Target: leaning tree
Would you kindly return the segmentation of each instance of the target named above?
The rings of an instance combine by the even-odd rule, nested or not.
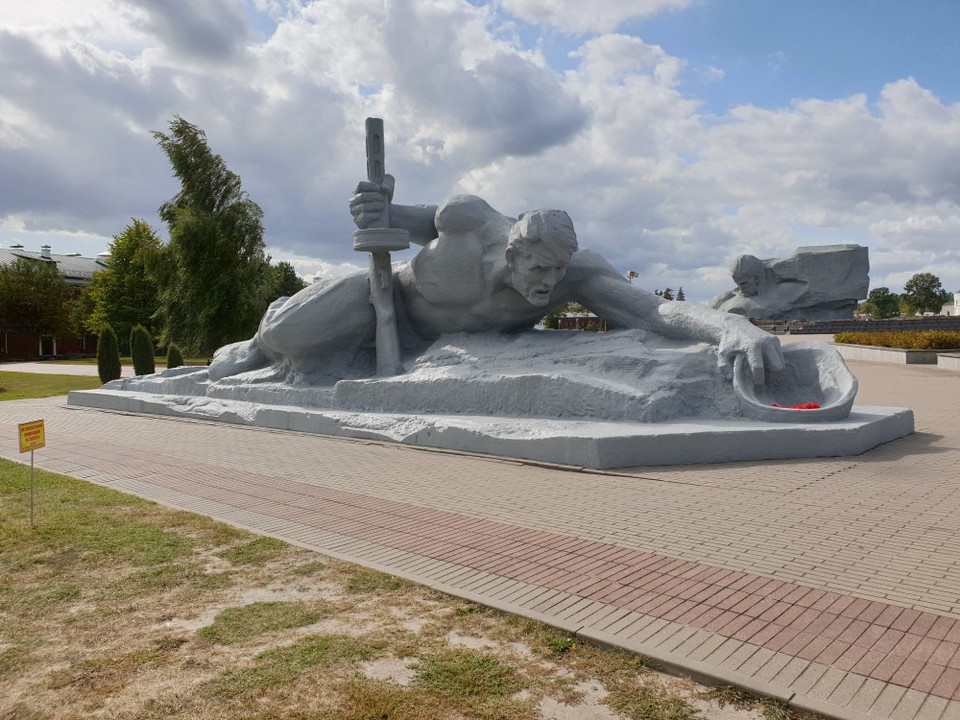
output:
[[[262,209],[242,190],[240,178],[228,169],[222,157],[213,153],[202,130],[176,115],[168,133],[154,132],[154,136],[171,163],[174,174],[181,182],[181,192],[160,207],[159,215],[169,228],[169,241],[154,258],[150,270],[159,287],[157,316],[161,346],[174,342],[190,354],[209,355],[217,347],[252,336],[275,284],[263,242]]]

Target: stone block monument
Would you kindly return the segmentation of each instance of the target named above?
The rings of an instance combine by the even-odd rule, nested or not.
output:
[[[738,287],[717,296],[709,303],[710,307],[756,320],[779,321],[814,321],[852,319],[857,303],[867,297],[869,286],[869,269],[868,248],[855,244],[800,247],[789,258],[761,260],[751,255],[739,255],[732,268],[732,277]]]

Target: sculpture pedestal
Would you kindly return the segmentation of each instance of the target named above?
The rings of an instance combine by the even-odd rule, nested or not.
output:
[[[350,354],[292,367],[283,363],[215,381],[205,368],[181,367],[145,376],[114,381],[98,390],[71,392],[70,405],[215,420],[267,428],[392,442],[592,468],[684,464],[854,455],[913,432],[913,412],[900,408],[852,408],[857,383],[834,350],[821,343],[797,343],[783,348],[788,368],[759,391],[741,378],[732,384],[717,366],[715,349],[705,344],[673,343],[635,331],[610,332],[598,337],[591,333],[554,331],[498,335],[446,335],[408,359],[403,375],[371,378]],[[773,402],[788,406],[803,401],[821,403],[822,410],[790,410],[771,407]]]
[[[846,419],[819,423],[770,423],[741,419],[686,419],[678,422],[640,423],[453,415],[357,412],[265,404],[202,396],[180,396],[106,389],[70,392],[69,405],[118,411],[214,420],[257,427],[399,443],[597,469],[627,467],[858,455],[876,446],[910,434],[914,428],[913,413],[905,408],[855,407]]]

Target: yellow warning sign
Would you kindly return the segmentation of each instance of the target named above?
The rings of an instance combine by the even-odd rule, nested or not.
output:
[[[20,452],[22,453],[42,448],[45,446],[45,439],[44,422],[43,419],[19,424],[19,434]]]

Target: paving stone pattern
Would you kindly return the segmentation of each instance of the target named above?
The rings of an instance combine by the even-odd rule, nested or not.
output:
[[[953,404],[960,395],[960,373],[935,368],[850,362],[861,383],[860,404],[911,406],[917,418],[917,433],[857,457],[631,469],[617,472],[581,471],[361,441],[65,407],[62,399],[0,403],[0,455],[18,460],[15,424],[42,417],[47,421],[47,447],[36,453],[36,464],[302,544],[327,553],[409,577],[445,591],[549,622],[585,637],[638,651],[700,677],[735,683],[786,700],[799,707],[843,718],[960,718],[960,433]]]

